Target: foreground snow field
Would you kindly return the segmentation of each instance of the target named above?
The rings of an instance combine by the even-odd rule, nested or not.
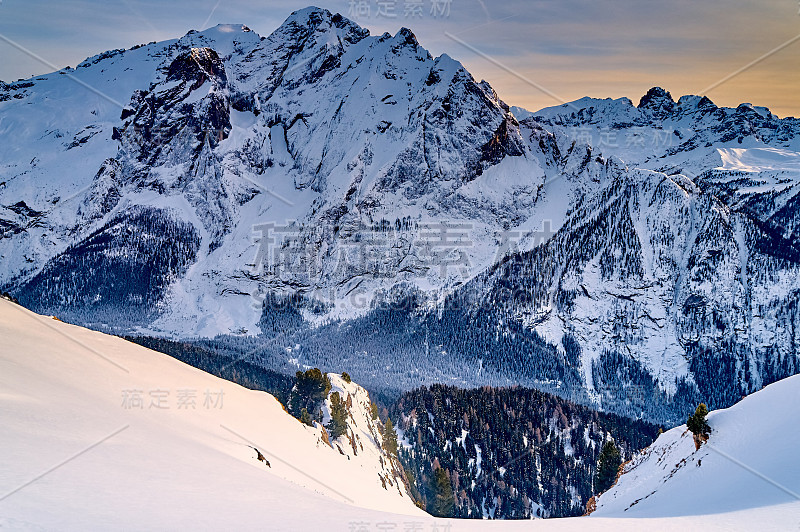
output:
[[[435,520],[418,510],[407,496],[381,486],[375,472],[374,455],[367,452],[348,458],[321,441],[319,431],[300,424],[269,394],[249,390],[204,373],[168,357],[123,340],[36,315],[5,300],[0,300],[0,507],[0,528],[33,530],[142,529],[197,528],[201,529],[334,530],[478,530],[547,528],[557,530],[587,529],[636,530],[649,526],[658,529],[796,529],[800,524],[800,504],[782,491],[702,449],[702,468],[690,463],[666,486],[633,513],[602,498],[598,517],[552,520],[534,523]],[[798,377],[780,382],[733,408],[711,415],[714,443],[793,490],[800,491],[797,456],[789,452],[797,442]],[[629,473],[614,490],[619,502],[650,489],[650,481]],[[692,454],[679,434],[672,430],[660,438],[657,447],[677,439],[680,453]],[[715,515],[642,519],[647,517],[695,514],[704,510]],[[252,444],[271,461],[270,469],[258,460]],[[688,501],[702,496],[710,504],[693,507]],[[726,502],[716,502],[720,493]],[[630,514],[639,518],[618,518]]]
[[[800,438],[800,376],[794,376],[772,384],[744,399],[732,407],[709,413],[708,421],[712,431],[709,441],[696,451],[691,434],[683,425],[666,432],[627,465],[617,484],[599,498],[596,515],[624,515],[653,517],[727,512],[800,501],[800,460],[797,443]],[[800,522],[795,519],[793,529],[800,528]]]
[[[320,430],[303,425],[283,411],[282,404],[266,393],[251,391],[124,340],[78,328],[27,311],[3,300],[0,306],[0,395],[3,431],[0,440],[3,456],[1,493],[6,494],[79,453],[84,453],[3,500],[0,513],[6,521],[61,528],[65,524],[80,528],[89,523],[101,527],[128,523],[163,528],[190,522],[215,529],[235,521],[264,527],[264,518],[274,520],[276,526],[290,518],[307,519],[309,511],[325,503],[335,506],[337,502],[416,516],[425,515],[395,487],[383,490],[377,470],[381,467],[366,438],[362,437],[363,448],[356,457],[344,456],[321,440]],[[253,445],[272,463],[270,469],[257,460]],[[345,384],[332,379],[336,388]]]

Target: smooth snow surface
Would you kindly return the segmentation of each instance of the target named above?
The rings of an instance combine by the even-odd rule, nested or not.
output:
[[[322,441],[320,429],[305,426],[286,413],[280,403],[269,394],[246,389],[129,342],[39,316],[2,299],[0,306],[0,409],[2,413],[0,496],[0,524],[20,525],[29,528],[106,528],[135,524],[134,528],[174,528],[192,523],[196,526],[221,529],[235,522],[270,528],[264,521],[269,518],[279,528],[290,519],[307,519],[309,511],[322,504],[341,506],[343,515],[353,511],[351,505],[419,517],[425,515],[396,486],[383,489],[377,472],[381,467],[367,437],[362,434],[358,457],[341,454]],[[342,393],[346,387],[360,403],[363,389],[332,379]],[[8,494],[84,450],[85,452],[16,492]],[[272,463],[270,469],[258,461],[252,444]]]
[[[0,299],[0,449],[0,528],[31,530],[154,529],[381,530],[378,525],[393,526],[395,530],[529,530],[532,523],[434,520],[415,508],[408,497],[381,487],[365,453],[350,459],[322,443],[319,430],[304,426],[288,415],[271,395],[243,388],[126,341],[40,316]],[[703,467],[684,467],[685,482],[672,488],[670,484],[631,513],[605,502],[596,515],[632,516],[679,515],[682,490],[712,499],[713,490],[725,489],[726,503],[705,508],[716,515],[653,519],[581,518],[538,521],[535,526],[555,530],[641,530],[644,526],[660,530],[792,529],[800,522],[800,504],[762,481],[711,455],[703,448]],[[709,416],[715,431],[711,442],[797,491],[799,475],[794,447],[799,431],[790,421],[798,417],[798,377],[774,385],[732,408]],[[627,497],[650,489],[649,484],[634,484],[635,475],[626,475],[620,485]],[[678,428],[663,435],[657,445],[670,438],[677,440],[681,456],[691,454]],[[335,378],[334,387],[362,400],[360,388]],[[257,461],[247,439],[271,460],[271,469]],[[141,390],[142,408],[131,407],[134,390]],[[150,407],[163,396],[165,409]],[[194,407],[185,398],[196,392]]]
[[[722,148],[718,149],[722,162],[721,170],[736,170],[750,172],[775,171],[800,171],[800,153],[783,149],[765,147],[763,148]]]
[[[627,515],[634,517],[662,517],[667,516],[713,514],[758,508],[773,507],[777,519],[787,508],[800,509],[800,458],[796,452],[800,428],[796,422],[800,417],[800,376],[794,376],[770,385],[729,408],[711,412],[707,418],[712,431],[709,441],[696,451],[692,436],[684,425],[665,432],[649,447],[627,464],[617,484],[599,498],[595,516]],[[796,530],[800,523],[796,518],[790,526]]]

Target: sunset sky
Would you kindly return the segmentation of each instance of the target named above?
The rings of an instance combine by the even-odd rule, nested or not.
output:
[[[445,53],[461,61],[476,78],[488,80],[506,102],[533,110],[586,96],[601,97],[630,97],[635,103],[651,86],[661,85],[675,96],[700,93],[760,57],[796,38],[793,42],[738,75],[705,93],[718,105],[735,106],[743,102],[766,106],[779,116],[800,116],[800,20],[798,0],[673,0],[669,2],[646,0],[617,0],[601,2],[578,0],[331,0],[315,4],[344,15],[377,34],[405,26],[412,29],[423,46],[436,55]],[[138,43],[179,37],[191,29],[201,29],[220,23],[241,23],[266,36],[294,10],[308,6],[304,1],[211,0],[166,2],[153,0],[0,0],[0,33],[57,66],[75,65],[88,56],[113,48],[126,48]],[[11,81],[54,70],[0,40],[0,79]]]

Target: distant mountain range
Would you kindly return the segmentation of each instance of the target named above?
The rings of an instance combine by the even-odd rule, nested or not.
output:
[[[392,393],[435,381],[467,386],[523,384],[623,414],[675,424],[701,399],[718,409],[771,382],[798,372],[800,269],[800,122],[745,103],[736,109],[716,107],[707,97],[685,96],[676,101],[664,89],[652,88],[640,101],[584,99],[532,113],[505,105],[486,82],[476,82],[461,64],[445,55],[434,59],[407,29],[377,37],[340,15],[312,7],[292,14],[272,35],[263,38],[242,25],[223,25],[174,40],[101,53],[76,67],[0,87],[0,286],[30,308],[102,330],[195,340],[220,352],[289,373],[305,365],[350,372],[358,382]]]

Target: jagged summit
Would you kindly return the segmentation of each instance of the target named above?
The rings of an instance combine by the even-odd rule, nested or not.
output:
[[[405,43],[414,46],[420,45],[414,33],[408,28],[402,27],[396,35],[396,39],[402,39]]]
[[[675,102],[669,92],[659,87],[652,87],[639,101],[638,109],[650,112],[654,118],[663,119],[675,111]]]
[[[360,38],[369,36],[369,31],[356,23],[338,13],[335,14],[325,9],[316,7],[309,7],[294,12],[287,18],[273,34],[281,35],[294,34],[301,28],[308,32],[316,32],[323,33],[334,28],[341,30],[347,34],[357,35]]]
[[[310,6],[305,8],[294,11],[289,15],[281,26],[285,26],[294,24],[315,27],[324,21],[331,22],[334,18],[347,20],[347,22],[352,22],[346,19],[339,14],[334,14],[326,9],[314,6]]]
[[[660,87],[651,87],[646,94],[642,96],[638,105],[639,108],[652,106],[654,104],[658,105],[664,102],[670,102],[675,103],[670,92]]]
[[[705,96],[685,95],[680,97],[677,103],[678,107],[685,109],[714,109],[717,107],[709,97]]]
[[[186,35],[193,35],[198,33],[207,34],[214,32],[222,34],[231,33],[248,33],[254,31],[244,24],[221,23],[211,27],[200,31],[193,29],[188,31]]]
[[[767,108],[744,103],[735,108],[718,107],[708,96],[683,95],[676,102],[670,92],[660,87],[652,87],[640,100],[637,107],[627,98],[611,99],[601,99],[586,97],[561,105],[545,108],[537,112],[531,112],[516,107],[516,114],[522,116],[533,116],[547,124],[575,127],[584,124],[597,125],[615,129],[656,125],[661,127],[710,129],[711,137],[727,140],[732,134],[732,128],[737,129],[736,138],[755,134],[759,138],[774,137],[785,142],[793,136],[792,132],[800,121],[794,118],[779,119]],[[705,135],[710,132],[699,133]]]

